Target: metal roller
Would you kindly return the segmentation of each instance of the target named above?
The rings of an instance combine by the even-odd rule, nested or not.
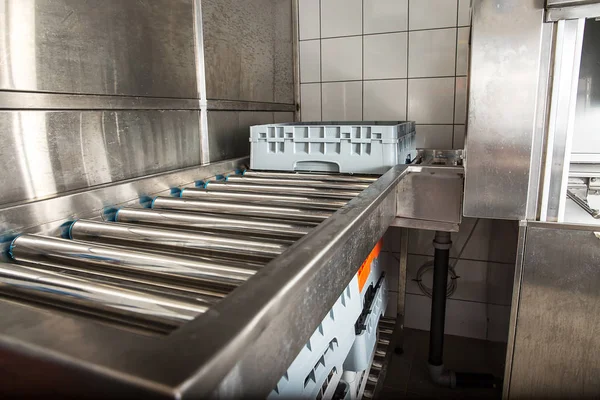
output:
[[[226,178],[226,182],[237,183],[268,185],[289,186],[294,186],[329,189],[362,191],[368,187],[371,183],[339,182],[330,181],[308,180],[277,178],[249,177],[238,175],[231,175]]]
[[[275,194],[298,195],[316,197],[322,197],[349,200],[359,195],[361,191],[357,191],[333,189],[327,189],[310,187],[294,186],[279,186],[270,184],[264,185],[240,183],[217,181],[210,181],[204,186],[208,191],[219,192],[242,192],[258,194],[266,193],[269,194]]]
[[[88,279],[99,283],[112,284],[138,291],[156,293],[159,295],[169,295],[191,299],[209,306],[214,304],[226,296],[228,292],[200,288],[177,283],[167,282],[147,276],[136,274],[129,275],[115,271],[100,270],[91,268],[83,262],[81,266],[75,266],[67,264],[54,262],[28,262],[20,261],[20,265],[36,270],[55,272],[68,276],[72,276],[77,278]]]
[[[190,212],[165,210],[140,209],[132,208],[120,208],[114,217],[117,222],[134,222],[144,224],[158,225],[205,231],[231,232],[256,236],[299,238],[310,232],[312,226],[273,221],[254,219],[245,217],[241,218],[233,216],[217,215],[207,215]]]
[[[208,309],[205,305],[186,302],[122,288],[112,285],[101,284],[78,278],[65,276],[52,272],[43,272],[14,264],[0,263],[0,290],[6,293],[16,295],[25,295],[54,302],[65,303],[78,307],[84,307],[119,314],[125,317],[133,315],[144,316],[156,321],[179,324],[191,320]]]
[[[306,173],[273,172],[262,172],[260,171],[244,170],[241,175],[245,177],[277,179],[282,178],[288,179],[311,180],[329,181],[338,182],[365,183],[373,183],[379,178],[375,176],[351,175],[326,174]]]
[[[195,199],[181,198],[158,197],[153,200],[152,205],[152,209],[166,209],[181,210],[211,213],[218,213],[258,217],[315,222],[322,222],[334,213],[326,211],[304,209],[289,207],[281,207],[252,205],[240,203],[220,203]]]
[[[287,249],[287,245],[270,242],[266,240],[261,241],[242,239],[232,236],[210,235],[188,231],[151,227],[143,225],[127,223],[110,223],[85,220],[78,220],[69,225],[69,238],[76,240],[142,247],[170,249],[178,252],[196,254],[218,254],[241,257],[248,257],[266,259],[272,259]]]
[[[30,262],[58,262],[73,265],[80,265],[83,261],[86,265],[107,270],[126,271],[182,281],[188,284],[196,283],[200,285],[205,284],[210,286],[224,287],[230,290],[238,286],[255,274],[255,269],[247,269],[229,266],[226,262],[220,263],[215,262],[209,263],[182,257],[176,257],[93,244],[29,234],[25,234],[14,239],[11,245],[10,252],[11,257],[17,261]]]
[[[280,195],[270,194],[257,194],[229,192],[213,192],[205,189],[193,188],[183,188],[179,197],[186,198],[197,198],[203,200],[225,202],[231,201],[276,206],[290,206],[311,209],[336,210],[347,204],[347,201],[343,200],[302,196]]]

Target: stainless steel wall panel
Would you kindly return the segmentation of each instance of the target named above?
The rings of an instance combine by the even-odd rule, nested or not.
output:
[[[0,17],[4,22],[0,27],[0,89],[31,91],[164,97],[197,98],[197,87],[194,46],[193,4],[191,0],[124,1],[120,0],[91,1],[71,0],[0,0]]]
[[[473,23],[469,107],[469,116],[467,142],[464,214],[473,217],[523,219],[526,214],[532,145],[536,113],[544,12],[544,0],[474,0],[473,5]]]
[[[292,0],[256,0],[250,1],[228,0],[203,0],[202,5],[202,14],[207,93],[207,99],[237,100],[267,102],[294,103],[292,19]]]
[[[3,171],[0,180],[3,190],[0,196],[0,204],[4,204],[42,198],[64,192],[200,164],[200,139],[197,111],[60,111],[56,112],[36,111],[0,112],[0,132],[2,132],[3,144],[0,148],[0,165]]]
[[[599,240],[595,235],[593,227],[536,223],[527,226],[518,311],[514,331],[514,348],[508,398],[597,398],[600,394],[600,336],[597,331],[600,324],[600,298],[598,290],[600,283],[600,270],[597,265],[600,254]]]
[[[273,123],[274,119],[274,113],[270,112],[251,112],[229,111],[208,111],[208,117],[210,162],[217,161],[235,157],[247,156],[250,152],[250,142],[249,144],[250,133],[249,126],[256,125]]]
[[[21,233],[24,231],[54,235],[60,234],[60,225],[66,221],[81,218],[93,218],[98,217],[106,206],[126,205],[138,205],[141,196],[168,195],[171,188],[188,185],[199,179],[205,179],[221,173],[241,168],[249,160],[245,158],[229,160],[204,166],[197,166],[125,181],[113,184],[109,184],[56,197],[43,201],[37,201],[6,207],[0,209],[0,229],[5,235]],[[4,251],[9,242],[0,242],[0,249]]]

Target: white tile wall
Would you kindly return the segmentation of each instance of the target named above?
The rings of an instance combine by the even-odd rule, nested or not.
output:
[[[299,19],[298,23],[299,27],[299,40],[316,39],[320,39],[320,0],[301,0],[299,3]]]
[[[362,45],[363,41],[361,36],[354,36],[341,38],[327,39],[321,41],[322,50],[322,76],[323,82],[334,81],[362,80]]]
[[[470,25],[471,21],[471,4],[472,0],[459,0],[458,11],[458,25],[461,26],[466,26]]]
[[[321,64],[320,60],[321,48],[320,49],[321,44],[320,40],[310,40],[306,41],[301,41],[299,46],[300,56],[300,83],[321,82]]]
[[[364,33],[367,34],[404,31],[408,30],[408,0],[364,0]]]
[[[321,86],[320,82],[315,84],[301,84],[301,115],[303,121],[321,121]]]
[[[458,28],[457,47],[456,74],[458,76],[466,76],[468,73],[469,45],[470,35],[470,27],[464,27],[462,28]]]
[[[466,124],[467,102],[467,77],[456,77],[455,96],[455,105],[454,124]]]
[[[457,25],[457,11],[458,7],[457,0],[410,0],[409,9],[409,30],[431,29],[453,27]]]
[[[460,148],[464,146],[464,127],[467,119],[462,117],[466,106],[465,87],[451,77],[467,76],[470,21],[470,0],[299,0],[300,60],[301,84],[364,81],[360,95],[355,85],[341,98],[333,96],[343,85],[328,86],[322,96],[323,102],[301,100],[301,105],[310,109],[300,114],[311,121],[320,116],[325,119],[332,115],[346,117],[360,115],[363,119],[413,120],[422,127],[423,137],[417,140],[423,146]],[[308,94],[314,99],[315,88]],[[358,98],[362,106],[358,112]],[[442,77],[448,80],[431,80]],[[330,98],[334,104],[327,104]]]
[[[409,32],[409,70],[408,75],[410,78],[427,77],[454,76],[456,67],[455,63],[456,51],[456,28],[432,30]]]
[[[452,148],[453,140],[453,125],[416,125],[417,138],[417,142],[416,144],[417,148],[426,148],[445,149]]]
[[[357,35],[362,35],[362,0],[321,0],[321,38]]]
[[[410,79],[408,83],[408,119],[414,121],[418,124],[453,124],[454,114],[454,92],[455,78],[429,78],[425,79]]]
[[[407,74],[407,33],[394,33],[390,34],[381,34],[364,36],[364,79],[379,79],[406,78]]]
[[[375,120],[406,120],[407,79],[401,80],[388,80],[364,81],[364,113],[363,118],[370,121]]]
[[[344,82],[322,83],[322,114],[323,120],[334,121],[359,121],[363,119],[362,114],[362,82],[359,81],[355,82]]]
[[[465,145],[465,141],[466,127],[465,125],[454,125],[454,131],[453,148],[456,149],[464,149]]]

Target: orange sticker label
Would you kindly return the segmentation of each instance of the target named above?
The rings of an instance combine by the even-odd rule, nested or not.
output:
[[[378,257],[382,248],[382,240],[380,240],[375,246],[371,252],[361,266],[358,271],[358,277],[359,291],[361,292],[370,274],[371,270],[371,265],[373,261]]]

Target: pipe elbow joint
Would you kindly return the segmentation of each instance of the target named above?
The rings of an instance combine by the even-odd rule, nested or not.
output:
[[[455,372],[447,369],[446,370],[443,364],[438,366],[428,364],[431,379],[436,385],[445,387],[454,388],[456,387],[456,376]]]

